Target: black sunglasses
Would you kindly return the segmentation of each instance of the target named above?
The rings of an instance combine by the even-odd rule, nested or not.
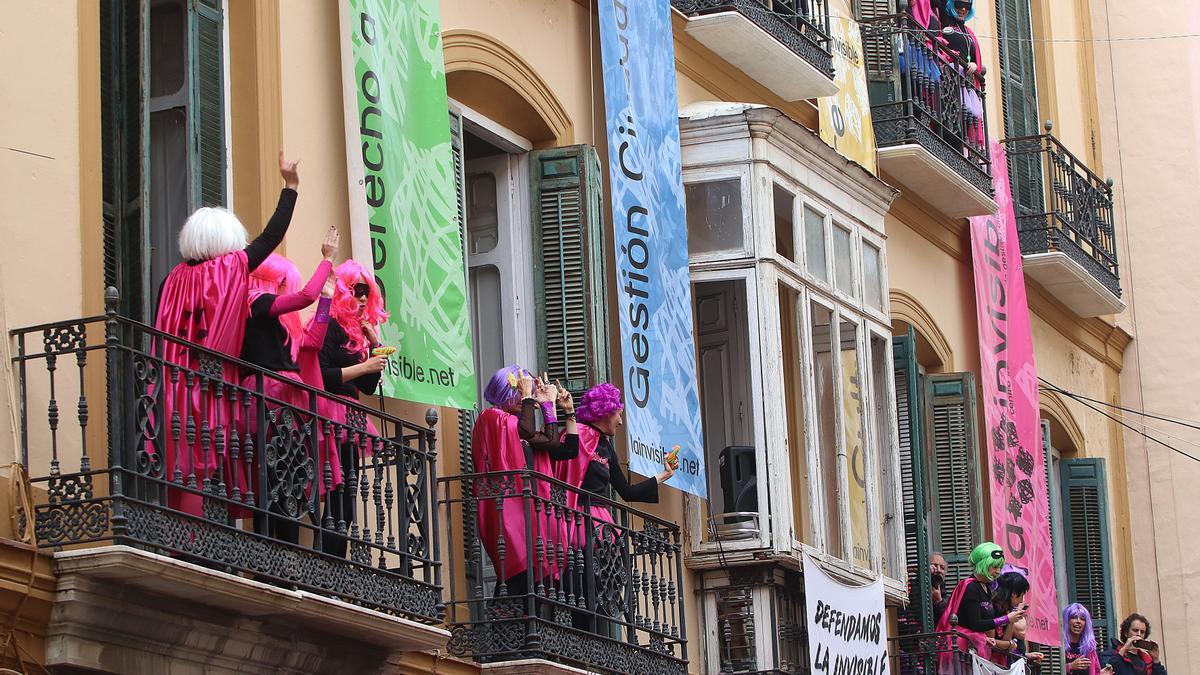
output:
[[[992,558],[996,559],[1003,560],[1004,555],[1002,550],[995,550],[990,553]]]
[[[968,11],[972,9],[973,3],[969,1],[958,0],[954,3],[954,7],[959,10]]]
[[[365,298],[369,296],[370,288],[367,283],[359,283],[354,285],[353,292],[355,298]]]

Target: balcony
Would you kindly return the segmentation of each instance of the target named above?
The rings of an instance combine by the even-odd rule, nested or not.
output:
[[[832,63],[828,0],[671,0],[672,7],[688,18],[685,31],[706,47],[785,100],[795,101],[834,95],[837,91]]]
[[[943,675],[970,675],[975,672],[972,661],[973,651],[960,648],[957,639],[960,635],[956,630],[944,632],[915,634],[889,638],[889,647],[890,672],[899,675],[922,675],[932,673]],[[1035,660],[1026,659],[1026,672],[1032,675],[1040,675],[1043,666]],[[1006,667],[1012,666],[1019,659],[1005,656]],[[1056,653],[1047,653],[1046,658],[1055,657]]]
[[[920,27],[909,14],[903,13],[862,21],[862,29],[879,167],[906,192],[915,195],[949,217],[967,217],[997,212],[992,182],[986,114],[986,99],[982,76],[969,73],[966,63]]]
[[[447,621],[451,634],[449,653],[487,663],[541,660],[607,673],[688,673],[679,526],[528,470],[464,475],[442,479],[442,510],[448,526],[450,546],[462,553],[448,556],[450,600]],[[517,529],[499,527],[506,511],[517,514]],[[524,672],[546,672],[547,663]],[[495,542],[490,551],[484,551],[483,541]],[[503,579],[498,579],[496,570],[508,570]],[[503,532],[520,533],[506,541]]]
[[[442,627],[441,570],[436,512],[431,508],[435,479],[435,410],[421,426],[342,399],[336,413],[323,392],[288,381],[306,404],[278,400],[273,375],[115,314],[116,292],[110,288],[107,314],[11,331],[19,393],[20,458],[32,481],[32,507],[16,507],[20,532],[32,531],[39,549],[52,557],[59,588],[47,640],[47,664],[51,669],[111,672],[162,672],[213,667],[256,671],[379,672],[399,652],[443,647],[449,634]],[[324,448],[338,447],[357,461],[346,464]]]
[[[1071,153],[1051,134],[1048,122],[1045,134],[1005,139],[1025,273],[1038,282],[1080,317],[1095,317],[1120,313],[1126,309],[1121,294],[1114,224],[1112,183],[1101,179]]]

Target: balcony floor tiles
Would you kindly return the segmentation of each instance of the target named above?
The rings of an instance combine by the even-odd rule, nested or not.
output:
[[[109,546],[54,553],[58,584],[47,639],[47,667],[60,672],[83,671],[93,672],[194,674],[279,672],[296,673],[394,672],[387,663],[402,651],[443,649],[449,636],[448,631],[303,591],[285,589],[126,546]]]

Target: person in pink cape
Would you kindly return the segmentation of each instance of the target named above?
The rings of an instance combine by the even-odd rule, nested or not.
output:
[[[615,541],[624,535],[603,499],[589,499],[589,494],[607,499],[610,486],[625,502],[658,503],[660,486],[674,474],[676,468],[670,462],[658,475],[636,483],[630,483],[617,458],[612,438],[623,425],[623,407],[621,391],[610,383],[601,383],[590,388],[582,397],[576,414],[579,422],[579,452],[576,458],[556,465],[556,477],[563,482],[581,489],[586,502],[579,508],[585,520],[568,532],[569,544],[576,549],[592,548],[603,541]],[[573,627],[591,631],[601,630],[591,615],[576,611],[573,615]],[[588,598],[589,607],[598,615],[610,613],[613,608],[605,608],[599,598]],[[574,580],[583,590],[588,587],[586,579],[581,578]],[[597,579],[594,588],[603,588],[603,580]],[[589,570],[588,574],[597,574],[596,570]]]
[[[1025,616],[1025,607],[1015,608],[1006,614],[997,612],[993,604],[991,587],[1001,573],[1005,563],[1004,551],[995,543],[985,542],[975,547],[967,558],[973,574],[958,583],[948,602],[946,610],[935,627],[939,633],[956,632],[949,639],[950,644],[939,652],[939,674],[947,675],[963,672],[963,664],[957,660],[958,656],[972,649],[982,658],[993,660],[993,655],[989,639],[996,637],[996,631]],[[996,661],[1007,660],[1005,655],[996,653]],[[965,672],[971,672],[968,665]]]
[[[380,347],[379,328],[389,316],[373,274],[357,260],[346,260],[333,271],[335,285],[324,342],[318,354],[319,369],[323,388],[332,395],[324,412],[335,424],[329,441],[337,446],[339,470],[346,482],[327,493],[322,520],[332,522],[336,533],[322,532],[320,549],[327,554],[345,558],[349,541],[343,535],[355,520],[355,494],[351,482],[365,479],[358,474],[364,458],[372,453],[379,433],[371,419],[362,408],[337,401],[357,402],[361,396],[374,394],[378,389],[387,360],[387,355],[374,353]]]
[[[240,382],[238,368],[221,357],[237,357],[241,352],[248,311],[247,299],[249,274],[260,266],[283,240],[291,220],[299,182],[297,162],[286,160],[281,150],[278,165],[285,183],[276,210],[260,235],[248,244],[245,227],[233,213],[221,208],[198,208],[188,219],[180,233],[179,244],[183,260],[168,274],[161,288],[155,324],[156,330],[198,345],[214,355],[168,339],[161,340],[162,372],[158,374],[162,389],[156,431],[147,434],[146,449],[167,480],[190,489],[168,489],[167,500],[172,508],[194,515],[202,514],[203,500],[200,490],[237,502],[251,499],[246,468],[239,453],[235,427],[235,405],[230,396],[216,396],[222,385]],[[230,517],[249,516],[248,510],[230,507]]]
[[[314,402],[312,394],[294,384],[300,383],[319,388],[322,384],[318,369],[305,378],[300,363],[302,352],[310,362],[323,345],[334,286],[330,280],[333,259],[338,249],[339,237],[336,227],[330,227],[321,246],[323,260],[307,283],[300,288],[301,273],[293,262],[274,252],[250,275],[248,301],[249,311],[241,356],[243,360],[275,374],[262,377],[262,389],[267,412],[268,430],[261,447],[293,437],[307,438],[306,434],[292,434],[309,428],[316,445],[302,444],[298,455],[280,446],[271,455],[275,460],[265,467],[254,467],[252,482],[257,493],[263,494],[260,472],[265,469],[270,511],[278,516],[255,513],[256,529],[284,541],[298,543],[299,528],[295,520],[306,512],[304,505],[311,492],[312,478],[323,476],[326,468],[333,468],[332,483],[340,483],[340,464],[326,460],[327,446],[320,434],[320,426],[307,411],[322,409],[321,398]],[[316,315],[306,328],[301,324],[300,310],[318,301]],[[243,388],[256,391],[259,373],[247,372],[243,379]],[[257,439],[258,413],[252,408],[245,427]],[[261,451],[254,456],[257,463],[265,460],[269,454]],[[318,493],[322,495],[331,487],[321,480]],[[311,447],[317,450],[314,458]]]
[[[531,470],[549,479],[554,476],[554,463],[572,459],[578,454],[578,429],[575,422],[573,400],[569,392],[534,377],[520,366],[513,365],[501,369],[492,376],[484,390],[484,398],[491,406],[478,415],[472,433],[472,459],[475,472],[481,474]],[[560,553],[565,555],[564,528],[548,514],[541,514],[533,521],[534,532],[529,531],[525,500],[520,496],[525,486],[519,477],[500,494],[513,495],[499,498],[479,498],[476,507],[480,539],[500,578],[494,595],[519,596],[529,594],[533,582],[552,583],[561,573],[556,561]],[[531,488],[540,497],[548,500],[551,495],[550,482],[535,479]],[[530,543],[540,541],[542,550],[532,552],[541,562],[530,576]],[[475,484],[476,496],[489,494],[489,480],[482,478]],[[568,510],[575,508],[575,495],[565,495]],[[556,403],[564,409],[565,422],[560,426]],[[540,408],[545,426],[537,428],[536,413]],[[509,480],[507,476],[496,476],[497,484]]]

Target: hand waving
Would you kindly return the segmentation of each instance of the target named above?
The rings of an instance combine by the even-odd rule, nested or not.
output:
[[[321,248],[322,257],[331,262],[333,261],[339,248],[340,239],[340,235],[335,226],[331,225],[328,230],[322,243]]]
[[[299,181],[298,172],[298,160],[294,161],[285,158],[283,150],[279,150],[279,165],[280,173],[285,182],[285,187],[294,190],[298,188]]]

